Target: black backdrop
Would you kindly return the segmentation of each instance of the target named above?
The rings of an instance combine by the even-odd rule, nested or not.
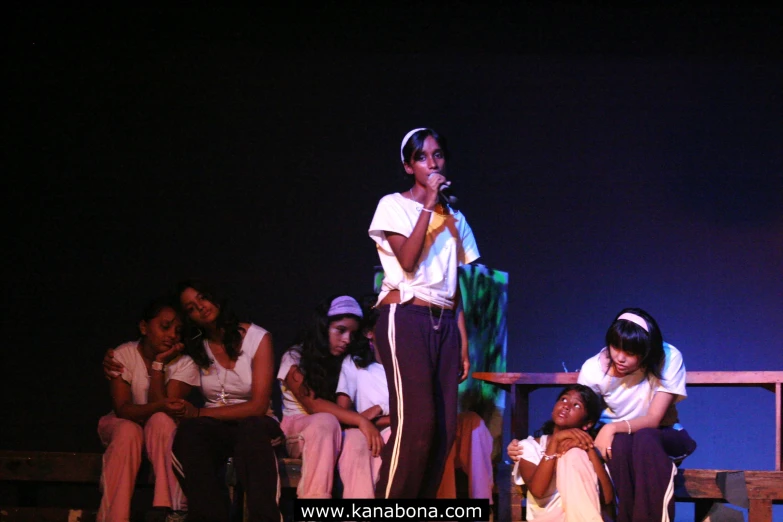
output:
[[[273,332],[278,352],[290,342],[316,302],[330,294],[369,292],[377,258],[366,231],[379,197],[404,187],[398,157],[399,140],[412,126],[432,126],[450,138],[450,175],[479,242],[483,263],[510,273],[508,368],[535,371],[573,370],[602,346],[602,334],[615,312],[626,306],[644,306],[659,320],[666,338],[684,352],[689,369],[783,369],[780,332],[783,261],[780,11],[771,9],[714,10],[476,9],[461,4],[455,8],[285,11],[153,9],[128,11],[16,10],[9,18],[4,135],[3,398],[1,449],[98,450],[96,419],[110,407],[99,365],[103,350],[135,337],[136,316],[146,301],[186,275],[204,277],[224,285],[243,314]],[[771,469],[774,454],[771,393],[695,391],[682,407],[683,419],[701,445],[692,466]],[[730,452],[720,451],[740,437],[745,442]],[[548,414],[546,399],[534,414],[534,419]]]

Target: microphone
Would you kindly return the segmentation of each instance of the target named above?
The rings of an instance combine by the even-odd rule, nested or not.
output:
[[[447,205],[455,208],[459,201],[451,188],[451,181],[446,181],[439,186],[438,191],[439,201],[445,206]]]
[[[448,185],[445,183],[440,185],[439,190],[439,198],[441,202],[445,205],[449,205],[456,208],[457,203],[458,205],[459,199],[454,194],[450,184]]]

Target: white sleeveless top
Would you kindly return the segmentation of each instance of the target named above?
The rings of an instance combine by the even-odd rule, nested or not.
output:
[[[241,345],[241,352],[233,369],[228,370],[218,363],[206,340],[202,341],[207,355],[212,362],[209,368],[200,368],[201,384],[201,390],[205,400],[205,408],[217,407],[247,402],[251,397],[252,371],[252,362],[261,341],[268,332],[264,328],[251,324],[246,332]],[[266,414],[274,417],[271,400]],[[221,390],[225,391],[225,404],[220,398]]]

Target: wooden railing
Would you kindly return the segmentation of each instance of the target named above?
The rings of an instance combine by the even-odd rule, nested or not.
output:
[[[745,475],[749,501],[749,521],[772,521],[772,503],[783,500],[783,458],[781,450],[782,434],[781,418],[783,407],[783,371],[688,371],[687,387],[759,387],[775,392],[775,452],[774,471],[748,471]],[[529,435],[529,396],[532,391],[541,388],[560,388],[577,382],[578,373],[504,373],[474,372],[473,378],[504,387],[509,393],[512,435],[518,438]],[[681,470],[677,485],[677,500],[696,502],[697,521],[701,519],[714,501],[725,501],[716,483],[718,476],[726,470]],[[512,485],[507,499],[504,490],[499,490],[499,520],[522,520],[520,503],[519,489]]]

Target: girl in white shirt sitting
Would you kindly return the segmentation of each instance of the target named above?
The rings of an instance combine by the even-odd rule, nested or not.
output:
[[[606,345],[600,352],[586,361],[580,371],[578,382],[587,385],[603,397],[607,406],[601,417],[601,422],[605,423],[595,439],[595,444],[607,462],[618,497],[618,522],[674,520],[674,490],[673,483],[677,464],[696,449],[696,444],[680,424],[675,404],[686,398],[686,373],[682,354],[673,346],[663,342],[663,337],[656,321],[650,314],[638,308],[626,308],[617,315],[608,329],[605,338]]]
[[[175,470],[189,501],[188,521],[220,522],[229,520],[230,508],[228,490],[221,472],[229,456],[233,457],[239,482],[245,492],[249,521],[279,521],[281,517],[278,504],[279,481],[275,447],[283,443],[282,431],[272,409],[271,398],[274,376],[274,354],[271,336],[264,328],[250,323],[240,322],[225,299],[203,281],[191,280],[178,284],[179,299],[186,316],[184,337],[190,346],[186,348],[200,368],[202,392],[206,406],[198,409],[187,403],[187,417],[180,425],[173,446]]]
[[[341,453],[342,432],[341,423],[359,427],[364,450],[373,455],[378,455],[383,444],[379,431],[369,419],[336,405],[336,389],[342,361],[358,330],[363,313],[359,305],[351,296],[339,296],[320,304],[316,309],[311,327],[306,330],[303,344],[292,347],[283,355],[277,377],[281,383],[283,406],[282,427],[286,435],[289,455],[303,460],[302,476],[296,491],[299,498],[332,498],[334,469],[338,461],[353,456],[352,450],[344,448]]]
[[[594,448],[590,430],[598,420],[602,406],[601,398],[586,386],[576,384],[568,386],[560,393],[552,411],[551,417],[535,435],[521,441],[512,440],[507,449],[509,457],[516,462],[512,473],[516,484],[527,484],[527,520],[554,522],[602,522],[602,505],[610,505],[613,500],[613,489],[601,457]]]
[[[180,337],[182,326],[175,299],[159,298],[147,306],[139,323],[141,339],[118,346],[112,353],[121,365],[110,381],[113,411],[100,419],[98,429],[101,440],[107,447],[103,457],[102,484],[103,494],[97,518],[100,522],[126,520],[130,518],[130,505],[137,475],[141,462],[143,445],[155,473],[153,506],[177,512],[186,509],[184,496],[172,471],[170,450],[176,427],[176,420],[186,414],[185,398],[193,387],[199,384],[198,369],[190,357],[180,355],[182,348]],[[169,519],[176,520],[175,514],[171,514]]]

